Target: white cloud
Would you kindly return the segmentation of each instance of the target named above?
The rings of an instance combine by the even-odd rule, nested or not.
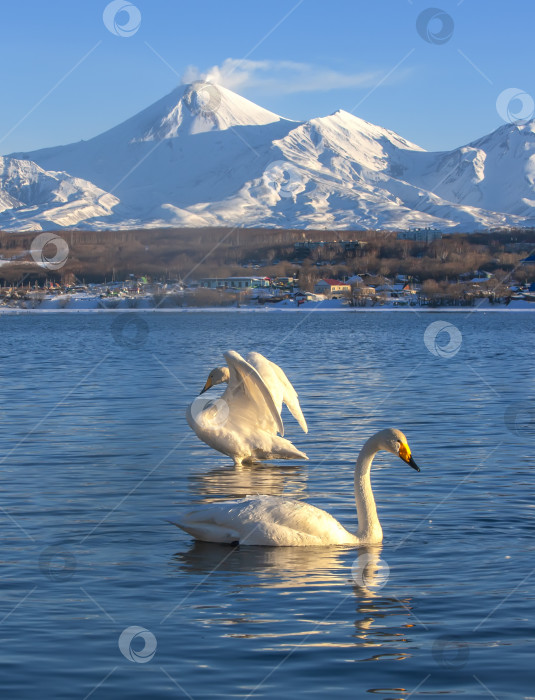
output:
[[[250,89],[267,94],[288,94],[302,92],[324,91],[340,88],[363,87],[373,87],[384,77],[384,71],[371,71],[355,73],[343,73],[310,64],[290,61],[279,61],[271,60],[257,61],[228,58],[220,65],[216,65],[203,72],[194,66],[188,66],[182,77],[182,83],[189,83],[199,79],[221,85],[235,91]],[[403,74],[399,71],[398,78]]]

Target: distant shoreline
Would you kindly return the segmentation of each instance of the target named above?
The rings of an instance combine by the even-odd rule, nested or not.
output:
[[[303,315],[311,313],[466,313],[476,312],[481,313],[526,312],[535,311],[535,302],[529,306],[515,307],[499,305],[493,306],[487,305],[479,307],[438,307],[434,308],[424,307],[389,307],[369,308],[365,307],[339,308],[298,308],[286,307],[278,309],[270,307],[257,308],[237,307],[163,308],[110,309],[96,308],[63,309],[59,308],[43,309],[0,308],[0,316],[22,315],[65,314],[107,314],[140,313],[146,314],[155,313],[169,314],[180,313],[192,314],[203,313],[255,313],[272,315],[283,313],[297,313]]]

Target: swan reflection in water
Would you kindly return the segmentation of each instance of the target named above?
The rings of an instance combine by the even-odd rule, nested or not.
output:
[[[220,594],[222,577],[227,592],[225,604],[218,608],[212,622],[226,626],[223,636],[267,640],[279,650],[289,650],[297,645],[301,648],[333,646],[342,648],[374,650],[372,654],[368,651],[348,655],[348,661],[376,660],[382,657],[408,658],[410,653],[399,652],[399,644],[411,644],[406,635],[411,626],[411,598],[404,596],[402,600],[389,594],[389,568],[381,558],[382,545],[322,547],[265,547],[243,546],[234,547],[195,541],[189,550],[175,555],[171,563],[181,575],[191,576],[191,598],[183,604],[197,606],[206,595],[207,606],[200,605],[198,610],[207,615],[213,614],[214,593]],[[267,588],[275,592],[268,607],[263,597],[263,607],[256,609],[254,603],[254,590]],[[323,594],[332,591],[333,606],[315,608],[314,592]],[[346,598],[356,600],[356,616],[351,623],[347,615]],[[234,601],[245,591],[248,604],[237,611]],[[312,604],[304,619],[301,613],[304,597]],[[250,626],[256,622],[263,622],[257,633]],[[385,647],[396,647],[397,651],[380,651]],[[303,622],[306,618],[307,626],[303,631]],[[273,629],[266,629],[270,622]],[[235,629],[228,631],[227,625]]]
[[[284,465],[265,462],[261,464],[248,464],[237,467],[233,465],[218,467],[206,472],[193,473],[189,478],[189,490],[196,502],[216,502],[225,499],[236,499],[258,494],[262,494],[292,498],[299,498],[306,493],[308,471],[302,469],[302,465],[297,464],[293,465],[289,464]]]
[[[195,540],[188,551],[174,555],[173,562],[180,571],[189,574],[214,577],[218,574],[225,574],[228,584],[228,574],[236,575],[235,585],[255,586],[259,588],[295,588],[315,586],[347,586],[351,576],[351,570],[342,560],[341,555],[346,553],[350,548],[336,548],[314,547],[301,548],[283,547],[232,547]],[[253,574],[246,578],[242,574]]]

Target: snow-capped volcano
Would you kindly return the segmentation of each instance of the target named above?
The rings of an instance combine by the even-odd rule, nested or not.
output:
[[[304,122],[287,120],[220,86],[199,82],[178,88],[132,118],[90,140],[4,158],[19,174],[15,178],[3,176],[0,182],[0,228],[11,230],[70,227],[94,229],[169,226],[264,226],[300,228],[406,228],[410,226],[433,226],[447,230],[471,230],[500,225],[533,225],[535,221],[535,121],[522,126],[506,125],[487,136],[451,152],[430,153],[390,131],[343,111]],[[17,196],[16,180],[30,170],[41,185],[24,189],[25,199]],[[67,210],[59,193],[70,187]]]
[[[281,117],[222,87],[200,81],[186,86],[182,86],[129,121],[135,129],[139,129],[141,119],[146,119],[148,129],[140,137],[133,136],[132,140],[159,140],[179,137],[180,135],[193,134],[242,126],[262,125],[279,121]]]

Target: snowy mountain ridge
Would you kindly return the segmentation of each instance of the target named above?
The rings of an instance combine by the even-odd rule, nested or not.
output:
[[[472,231],[494,226],[535,226],[535,121],[520,125],[506,124],[487,136],[449,152],[428,152],[387,129],[340,110],[331,115],[300,122],[285,119],[220,86],[199,82],[179,87],[127,121],[87,141],[0,158],[0,228],[7,230],[46,230],[73,227],[85,229],[220,226],[353,229],[369,228],[395,229],[429,225],[447,231]]]

